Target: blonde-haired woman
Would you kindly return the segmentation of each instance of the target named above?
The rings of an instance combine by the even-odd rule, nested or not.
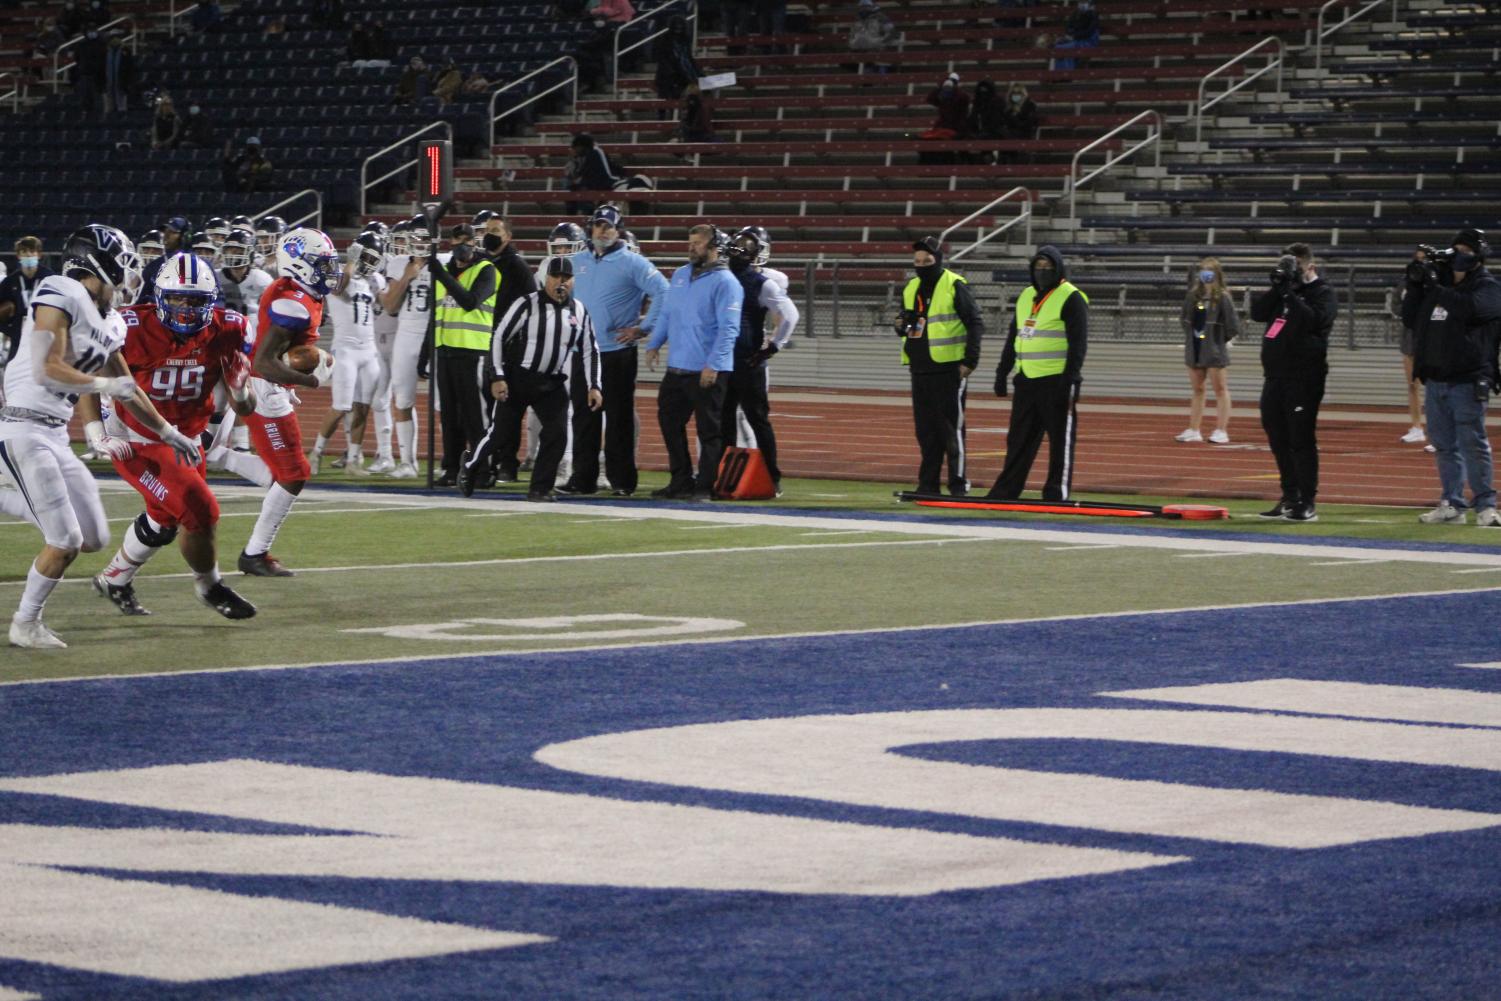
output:
[[[1213,444],[1228,444],[1230,440],[1228,432],[1231,404],[1225,368],[1230,364],[1229,344],[1241,331],[1240,320],[1231,295],[1226,287],[1223,272],[1217,259],[1207,258],[1202,260],[1190,278],[1188,291],[1181,314],[1181,322],[1185,337],[1185,360],[1192,390],[1189,427],[1175,437],[1178,442],[1195,443],[1204,441],[1201,426],[1206,394],[1206,381],[1216,396],[1216,428],[1207,438]]]

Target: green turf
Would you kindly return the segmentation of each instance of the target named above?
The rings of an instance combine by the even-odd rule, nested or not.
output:
[[[719,636],[931,625],[1045,616],[1501,586],[1501,573],[1459,574],[1453,565],[1404,561],[1355,565],[1339,558],[1262,554],[1205,557],[1132,545],[1109,549],[1067,549],[1058,541],[933,539],[888,522],[865,535],[820,534],[835,530],[784,525],[708,526],[661,517],[610,520],[581,501],[549,506],[496,502],[491,509],[445,508],[449,500],[405,493],[398,500],[435,506],[392,510],[365,493],[310,498],[293,512],[275,548],[300,574],[292,579],[253,579],[230,573],[230,581],[261,609],[256,620],[230,624],[196,602],[179,554],[164,551],[137,580],[140,598],[155,614],[148,618],[123,618],[86,584],[110,554],[84,554],[48,604],[47,621],[72,647],[44,654],[10,649],[0,661],[0,681],[268,664],[360,660],[630,641],[547,635],[535,640],[411,639],[342,630],[490,618],[626,613],[707,616],[742,621],[746,626]],[[796,480],[783,506],[916,512],[893,503],[886,485]],[[28,526],[4,522],[0,527],[0,605],[12,607],[37,537]],[[221,562],[228,570],[248,535],[259,503],[255,491],[222,499]],[[140,507],[134,495],[112,490],[104,495],[117,537]],[[699,505],[697,511],[747,511],[756,506]],[[1481,529],[1443,533],[1469,542]],[[502,627],[500,634],[539,629]]]

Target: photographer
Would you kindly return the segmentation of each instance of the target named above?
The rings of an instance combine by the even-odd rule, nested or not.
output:
[[[1270,288],[1252,299],[1251,318],[1266,325],[1261,352],[1264,382],[1260,403],[1261,422],[1276,460],[1281,484],[1281,499],[1273,508],[1260,514],[1264,518],[1303,522],[1317,521],[1315,502],[1318,485],[1317,415],[1325,392],[1328,341],[1337,311],[1336,295],[1318,274],[1315,260],[1308,244],[1297,243],[1287,246],[1270,276]]]
[[[1485,426],[1488,397],[1498,382],[1498,337],[1501,333],[1501,283],[1482,266],[1490,248],[1482,231],[1470,227],[1456,234],[1449,250],[1426,254],[1426,260],[1408,262],[1402,320],[1414,331],[1414,377],[1424,384],[1428,434],[1435,448],[1442,495],[1438,506],[1418,519],[1426,524],[1465,523],[1464,481],[1467,475],[1479,526],[1500,526],[1492,483],[1492,457]]]

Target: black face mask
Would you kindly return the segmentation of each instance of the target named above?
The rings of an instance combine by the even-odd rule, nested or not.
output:
[[[729,259],[729,266],[732,271],[738,274],[743,273],[750,267],[750,260],[733,254]]]
[[[467,264],[473,259],[475,252],[475,248],[469,244],[458,244],[453,247],[453,259],[458,263],[463,264]]]
[[[1451,267],[1455,271],[1468,273],[1481,263],[1479,257],[1473,254],[1455,251],[1450,261]]]
[[[503,238],[496,234],[486,234],[483,239],[483,244],[485,252],[492,255],[499,252],[503,248],[504,244]]]
[[[1034,287],[1039,292],[1048,292],[1057,286],[1060,280],[1060,274],[1056,268],[1048,269],[1040,269],[1032,268],[1032,278]]]
[[[943,269],[942,264],[936,262],[930,265],[915,266],[914,270],[916,274],[920,279],[925,281],[937,279],[942,273]]]

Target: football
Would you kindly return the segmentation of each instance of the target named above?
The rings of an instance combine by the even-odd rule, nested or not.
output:
[[[321,351],[317,347],[310,345],[301,345],[293,347],[286,352],[284,359],[289,366],[298,372],[309,373],[316,369],[320,361]]]

